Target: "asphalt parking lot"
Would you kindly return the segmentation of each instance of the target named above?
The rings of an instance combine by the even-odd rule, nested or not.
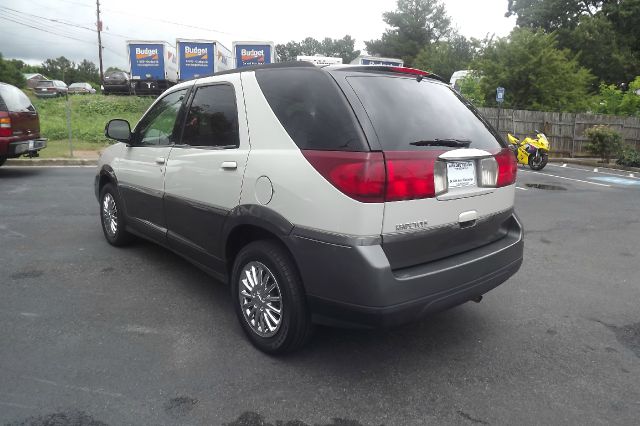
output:
[[[480,304],[470,303],[392,331],[357,331],[320,328],[309,346],[293,356],[273,358],[256,351],[245,339],[234,315],[226,288],[168,251],[142,241],[127,249],[115,249],[103,241],[92,184],[94,168],[0,168],[0,425],[188,425],[211,424],[249,425],[284,424],[290,425],[557,424],[638,424],[640,405],[640,179],[621,172],[597,172],[577,166],[550,165],[540,173],[520,169],[515,207],[526,228],[525,261],[518,275],[488,294]]]

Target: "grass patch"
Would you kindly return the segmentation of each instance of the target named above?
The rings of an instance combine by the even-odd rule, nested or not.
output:
[[[71,120],[72,138],[74,142],[74,146],[89,143],[96,144],[100,150],[107,141],[104,135],[104,127],[109,120],[116,118],[126,119],[134,126],[155,99],[151,97],[123,96],[106,96],[99,94],[93,95],[75,95],[69,96],[69,105],[71,113]],[[67,101],[64,97],[60,98],[42,99],[29,95],[40,116],[41,136],[55,142],[67,139],[68,147],[67,109]],[[45,155],[45,151],[49,150],[54,151],[56,149],[52,142],[49,147],[42,151],[41,157]]]
[[[39,151],[39,158],[71,158],[68,139],[66,140],[47,140],[47,147]],[[91,151],[97,153],[110,145],[108,142],[97,142],[73,141],[74,157],[83,157],[76,151]]]

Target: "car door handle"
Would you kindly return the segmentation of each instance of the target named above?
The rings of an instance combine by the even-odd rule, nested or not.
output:
[[[166,164],[165,163],[166,161],[164,157],[157,157],[155,160],[156,163],[160,165]]]
[[[226,161],[222,163],[221,167],[226,170],[233,170],[237,169],[237,163],[234,161]]]

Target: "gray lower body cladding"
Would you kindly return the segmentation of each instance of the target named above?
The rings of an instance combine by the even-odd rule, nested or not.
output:
[[[522,228],[515,214],[511,214],[504,223],[504,237],[471,250],[427,263],[400,269],[393,269],[381,245],[347,245],[310,238],[305,231],[301,236],[295,229],[289,240],[291,250],[296,258],[305,286],[315,322],[330,325],[353,327],[390,327],[417,320],[425,315],[450,308],[481,296],[502,283],[518,271],[522,262],[524,245]]]

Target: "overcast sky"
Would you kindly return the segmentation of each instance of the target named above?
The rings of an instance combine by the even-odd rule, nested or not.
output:
[[[125,40],[165,40],[175,44],[175,38],[199,38],[219,41],[230,49],[233,40],[252,41],[257,39],[279,43],[302,39],[308,36],[320,39],[325,37],[340,38],[348,34],[357,40],[356,49],[364,49],[364,41],[379,38],[386,28],[381,13],[395,9],[396,0],[326,0],[320,1],[266,0],[180,0],[176,1],[156,0],[101,0],[105,70],[109,66],[127,67]],[[98,63],[97,33],[78,27],[95,28],[95,0],[0,0],[0,51],[5,58],[18,58],[37,64],[48,58],[63,56],[75,61],[86,59]],[[443,0],[454,24],[464,36],[482,38],[488,34],[507,35],[515,24],[514,18],[504,18],[508,0]],[[51,19],[64,21],[64,23],[52,22]]]

